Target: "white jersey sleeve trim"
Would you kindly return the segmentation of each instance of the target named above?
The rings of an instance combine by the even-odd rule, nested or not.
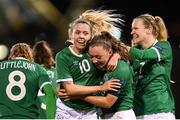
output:
[[[151,48],[154,49],[156,51],[158,58],[158,63],[161,59],[160,54],[157,48],[153,47]]]
[[[73,79],[71,78],[67,78],[65,79],[60,79],[56,80],[56,84],[57,83],[68,81],[73,81]]]
[[[51,82],[49,81],[47,82],[45,82],[41,85],[40,90],[43,94],[44,92],[43,93],[42,89],[46,84],[50,84],[51,86]]]

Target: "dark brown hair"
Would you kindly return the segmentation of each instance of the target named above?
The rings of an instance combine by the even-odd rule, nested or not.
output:
[[[44,40],[37,42],[33,47],[33,51],[34,61],[39,64],[44,65],[46,67],[50,68],[55,65],[55,62],[52,50],[50,47],[50,45],[45,41]]]
[[[129,53],[124,45],[123,45],[124,43],[119,40],[118,40],[109,33],[109,32],[104,31],[102,32],[101,33],[101,34],[94,37],[89,44],[89,47],[99,46],[103,46],[103,48],[107,50],[112,49],[114,54],[115,52],[120,54],[122,60],[123,59],[127,61],[130,61],[130,58]]]

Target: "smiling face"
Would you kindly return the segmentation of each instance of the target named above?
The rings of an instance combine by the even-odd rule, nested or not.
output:
[[[142,45],[144,41],[145,41],[147,37],[149,32],[149,28],[146,28],[144,24],[142,19],[138,18],[137,18],[133,20],[132,25],[132,29],[131,34],[133,37],[132,41],[135,45],[136,44]]]
[[[109,60],[112,55],[112,51],[110,48],[109,50],[104,48],[103,47],[102,45],[98,45],[96,46],[91,46],[90,45],[89,50],[88,52],[92,60],[92,61],[97,68],[100,69],[104,70],[106,66],[106,64],[107,64]]]
[[[74,25],[72,33],[70,37],[71,37],[71,38],[74,42],[73,49],[76,53],[80,54],[85,48],[86,47],[89,40],[91,40],[92,35],[91,30],[89,25],[84,23],[79,23],[75,25]]]

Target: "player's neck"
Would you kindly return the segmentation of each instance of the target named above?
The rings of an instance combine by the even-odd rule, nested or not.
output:
[[[78,49],[73,45],[69,46],[72,48],[73,52],[77,54],[78,55],[80,55],[84,52],[80,49]]]
[[[151,47],[155,42],[157,40],[154,38],[150,38],[152,39],[147,39],[144,41],[142,46],[144,49],[147,48]]]

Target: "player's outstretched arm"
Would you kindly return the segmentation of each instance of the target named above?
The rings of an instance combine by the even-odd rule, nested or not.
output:
[[[120,88],[121,84],[120,85],[119,80],[114,79],[112,80],[106,81],[103,85],[97,86],[84,86],[75,84],[72,82],[64,82],[63,84],[65,91],[66,89],[67,95],[85,95],[92,94],[98,92],[109,91],[107,90],[117,91],[116,87],[117,88]]]
[[[46,95],[46,113],[47,119],[54,119],[55,118],[56,104],[55,94],[53,90],[51,85],[50,84],[46,84],[43,88],[44,92]]]

